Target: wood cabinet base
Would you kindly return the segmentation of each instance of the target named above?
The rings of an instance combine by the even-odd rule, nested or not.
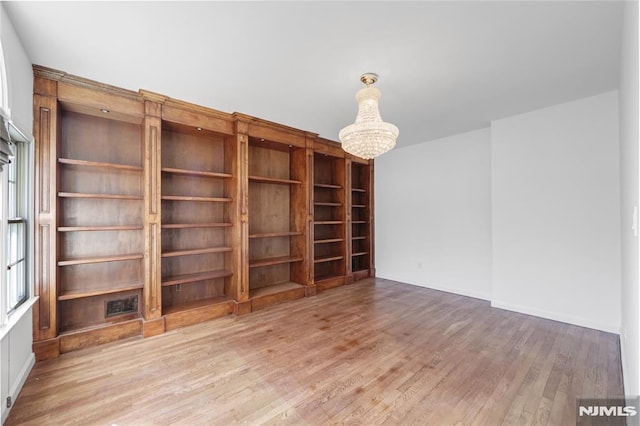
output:
[[[234,301],[225,301],[220,303],[198,307],[191,309],[168,314],[164,316],[165,322],[165,329],[167,331],[202,322],[232,314],[234,310]]]
[[[76,350],[111,342],[131,337],[142,336],[142,319],[136,319],[115,324],[61,334],[58,338],[60,343],[59,349],[60,353],[64,353]]]
[[[365,270],[355,271],[353,273],[353,281],[356,281],[375,276],[370,272],[369,268]]]
[[[165,332],[165,318],[158,318],[160,319],[149,320],[143,322],[143,337],[149,337],[161,334]]]
[[[341,286],[345,285],[346,281],[344,275],[339,277],[331,278],[319,281],[316,281],[316,285],[317,291],[322,291]]]
[[[242,315],[247,314],[251,312],[251,301],[237,302],[236,300],[233,313],[236,315]]]
[[[59,344],[59,338],[50,339],[39,341],[34,342],[32,346],[36,361],[41,361],[57,357],[60,355]]]
[[[305,287],[300,285],[300,286],[276,292],[256,296],[251,299],[251,303],[252,311],[254,311],[265,308],[269,306],[286,301],[293,300],[305,297]]]

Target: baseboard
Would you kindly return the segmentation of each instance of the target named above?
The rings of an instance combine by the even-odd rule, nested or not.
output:
[[[627,361],[625,353],[627,344],[623,333],[621,330],[620,337],[620,348],[621,364],[623,383],[623,388],[626,397],[629,392],[630,388],[628,376],[630,373],[627,366]]]
[[[492,307],[506,310],[525,314],[547,319],[566,323],[583,327],[620,335],[620,325],[605,324],[592,321],[587,319],[550,311],[543,310],[531,307],[527,307],[513,304],[497,300],[491,300],[491,305]]]
[[[16,380],[11,387],[7,396],[11,397],[12,403],[15,403],[16,400],[30,373],[32,369],[35,364],[35,357],[34,353],[30,353],[28,357],[22,367],[20,371]],[[7,408],[2,412],[2,424],[6,421],[11,410],[11,408]],[[6,407],[6,404],[2,400],[2,406]]]
[[[624,391],[626,397],[634,398],[637,397],[640,392],[639,383],[640,385],[640,372],[637,365],[633,368],[632,368],[634,349],[629,347],[630,344],[627,339],[626,334],[623,327],[620,334],[620,343],[621,361]],[[633,358],[629,358],[630,355]]]

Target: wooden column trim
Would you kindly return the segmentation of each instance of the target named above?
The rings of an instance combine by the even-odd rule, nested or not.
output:
[[[345,193],[345,244],[346,244],[345,251],[345,257],[346,277],[345,281],[348,285],[354,281],[352,266],[352,189],[352,160],[348,156],[345,160],[345,177],[344,181]]]
[[[370,264],[369,268],[371,277],[375,277],[376,273],[375,264],[375,207],[374,196],[375,192],[374,177],[374,160],[370,160],[369,165],[369,217],[370,237],[369,241],[370,247]]]
[[[143,294],[144,304],[142,312],[146,321],[160,318],[162,314],[161,252],[161,123],[162,105],[153,101],[145,100],[144,105],[145,114],[144,123],[143,143],[144,155],[144,197],[145,201],[144,224],[144,285]]]
[[[249,301],[249,205],[248,182],[248,168],[249,122],[242,116],[234,115],[235,119],[235,126],[237,145],[236,161],[237,167],[237,181],[236,185],[238,204],[237,209],[239,216],[234,223],[237,224],[238,229],[234,232],[238,239],[239,243],[239,263],[236,272],[238,276],[237,280],[238,288],[237,296],[236,300],[241,303]],[[244,312],[241,308],[240,312]]]
[[[35,148],[35,193],[34,208],[35,260],[34,264],[35,294],[39,299],[34,308],[33,339],[39,341],[55,338],[57,334],[57,266],[57,220],[56,216],[57,208],[56,196],[57,180],[57,147],[59,130],[58,125],[58,109],[56,97],[34,94],[34,126]],[[47,81],[36,77],[34,86],[45,89],[51,94],[55,94],[55,82]]]

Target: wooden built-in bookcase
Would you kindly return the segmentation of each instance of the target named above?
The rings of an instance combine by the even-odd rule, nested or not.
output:
[[[346,208],[345,159],[322,153],[314,153],[314,160],[313,199],[314,213],[314,282],[322,289],[344,284],[344,278],[347,274],[347,223]]]
[[[229,236],[233,224],[230,220],[230,206],[233,201],[232,175],[225,155],[227,142],[225,137],[201,128],[189,127],[163,121],[161,144],[161,237],[162,247],[161,254],[162,312],[168,315],[207,305],[233,300],[234,296],[231,292],[231,280],[233,273],[229,260],[229,253],[233,252]]]
[[[368,277],[373,275],[373,254],[372,221],[373,217],[372,210],[371,169],[370,165],[352,161],[351,164],[351,186],[350,191],[351,203],[351,230],[350,253],[351,271],[355,280]]]
[[[307,275],[305,269],[307,253],[305,241],[306,233],[304,226],[306,218],[304,185],[306,173],[305,166],[306,149],[267,141],[251,137],[249,145],[248,177],[249,185],[249,296],[255,308],[258,300],[271,295],[297,289],[299,297],[305,296],[304,287],[307,283]]]
[[[373,162],[346,155],[338,144],[312,133],[238,113],[228,114],[143,90],[133,92],[34,65],[34,132],[36,136],[35,217],[35,293],[40,297],[34,308],[34,350],[39,360],[77,349],[133,336],[152,336],[172,329],[231,314],[244,314],[374,275],[373,237]]]
[[[140,317],[139,303],[143,286],[143,167],[142,134],[140,125],[103,117],[73,111],[60,106],[60,136],[57,161],[58,177],[57,197],[58,201],[57,229],[58,233],[57,267],[58,333],[62,334],[101,324],[123,321]],[[105,310],[111,300],[132,298],[132,305],[126,314],[115,315]]]

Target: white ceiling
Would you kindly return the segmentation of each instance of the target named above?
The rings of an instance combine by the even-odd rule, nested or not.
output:
[[[399,147],[488,126],[492,120],[618,88],[622,3],[616,1],[438,2],[145,2],[5,2],[5,7],[33,63],[132,90],[144,89],[227,112],[237,111],[316,133],[336,141],[339,129],[352,122],[356,113],[355,92],[362,86],[358,77],[365,72],[378,72],[382,118],[400,127]]]

